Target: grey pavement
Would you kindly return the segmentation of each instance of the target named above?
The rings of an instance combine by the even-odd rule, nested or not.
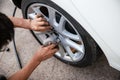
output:
[[[96,62],[96,63],[91,66],[85,68],[81,68],[75,67],[65,64],[53,57],[47,60],[42,62],[35,70],[30,77],[30,80],[119,80],[118,78],[120,74],[119,71],[116,70],[110,67],[104,55]],[[23,66],[25,66],[32,57],[39,46],[40,47],[39,43],[38,43],[29,31],[30,30],[20,29],[15,29],[15,36],[17,47],[17,49],[19,53],[20,57],[22,61]],[[0,72],[8,77],[15,73],[16,72],[20,69],[18,64],[16,56],[14,50],[13,44],[12,42],[7,46],[10,48],[10,52],[8,52],[0,53]],[[14,8],[14,4],[12,3],[8,0],[0,0],[0,12],[2,12],[9,16],[13,16],[12,15]],[[22,17],[22,14],[20,9],[17,9],[16,17]]]

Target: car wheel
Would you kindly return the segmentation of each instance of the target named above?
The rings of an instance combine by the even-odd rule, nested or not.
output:
[[[96,44],[89,34],[88,34],[78,22],[65,11],[61,8],[58,6],[53,2],[49,0],[23,0],[22,5],[22,11],[24,18],[28,18],[33,19],[36,13],[40,13],[44,15],[44,17],[48,20],[51,25],[55,30],[56,33],[55,34],[59,39],[60,40],[59,47],[59,51],[54,56],[63,62],[71,65],[80,67],[84,67],[93,63],[96,59]],[[46,40],[39,37],[41,36],[41,32],[30,31],[32,32],[32,33],[40,44],[43,44],[43,42],[41,41]],[[45,34],[46,36],[46,33]]]

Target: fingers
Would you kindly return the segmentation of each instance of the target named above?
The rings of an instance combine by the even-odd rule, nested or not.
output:
[[[53,56],[58,50],[59,49],[54,47],[58,44],[51,44],[46,47],[42,46],[39,50],[40,51],[36,53],[38,53],[37,56],[38,57],[39,55],[39,59],[42,60],[42,61],[47,59]]]
[[[53,49],[57,47],[55,46],[59,45],[56,43],[54,44],[50,44],[46,47],[49,49]]]
[[[43,26],[37,27],[39,26],[34,26],[30,28],[32,29],[32,30],[44,32],[45,31],[50,31],[52,29],[51,26]]]
[[[46,21],[40,21],[36,23],[38,24],[36,25],[46,26],[50,26],[48,22]]]
[[[47,23],[47,21],[42,14],[39,14],[35,16],[36,21],[40,21],[38,22],[42,21],[46,21]]]
[[[54,49],[51,51],[52,55],[54,55],[58,50],[59,49]]]
[[[39,27],[34,27],[34,30],[43,32],[46,31],[50,31],[51,27],[49,26],[43,26]]]
[[[57,48],[53,48],[49,50],[48,55],[49,53],[52,57],[59,49]]]
[[[55,47],[59,45],[56,43],[51,43],[53,44],[43,45],[42,48],[46,48],[48,50],[57,48],[59,47]]]
[[[48,52],[46,52],[46,56],[44,56],[43,60],[45,60],[52,57],[58,50],[59,49],[54,49]]]
[[[43,17],[43,15],[42,14],[38,14],[34,17],[37,18]]]
[[[36,21],[40,22],[43,21],[47,22],[47,20],[43,17],[38,17],[40,18],[36,18]]]
[[[32,25],[32,30],[40,31],[44,31],[42,32],[46,31],[50,31],[52,28],[48,22],[47,21],[42,14],[37,14],[33,22],[35,23]]]

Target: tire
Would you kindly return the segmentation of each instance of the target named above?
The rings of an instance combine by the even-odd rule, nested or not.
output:
[[[60,20],[63,21],[66,23],[63,23],[65,28],[64,28],[67,32],[62,34],[63,39],[59,39],[61,40],[61,42],[59,46],[60,49],[62,49],[63,53],[59,51],[59,52],[55,54],[55,57],[62,61],[63,62],[67,64],[68,64],[79,67],[85,67],[92,64],[96,59],[97,54],[96,53],[96,44],[89,34],[88,34],[78,22],[65,11],[61,8],[58,6],[53,2],[49,0],[23,0],[22,5],[22,11],[24,18],[28,18],[28,14],[31,14],[32,14],[32,12],[30,13],[31,9],[30,10],[30,6],[34,8],[32,8],[33,10],[36,5],[37,7],[38,5],[39,9],[44,16],[48,18],[45,19],[51,19],[49,13],[51,13],[52,12],[48,12],[53,10],[53,12],[56,11],[55,13],[56,13],[55,15],[56,23],[60,23]],[[43,44],[37,35],[36,33],[37,32],[31,31],[34,36],[40,44]],[[52,20],[48,20],[50,24],[54,27],[54,26],[56,27],[53,21]],[[62,45],[62,41],[67,41],[67,40],[69,41],[65,43],[68,43],[68,45],[67,44],[63,44]],[[61,35],[60,36],[58,32],[58,37],[62,36]],[[73,35],[73,37],[72,37],[68,35]],[[72,52],[72,55],[69,54]],[[64,19],[62,20],[62,16]],[[67,45],[67,48],[66,49],[66,45]],[[81,46],[82,48],[78,47]],[[76,45],[73,45],[74,43]],[[76,39],[79,38],[78,40]],[[72,42],[73,44],[71,44]],[[72,45],[72,49],[71,46]],[[33,11],[34,13],[34,10]],[[57,33],[57,30],[56,31]],[[67,33],[68,32],[70,33]],[[67,36],[64,36],[65,35]],[[75,37],[76,36],[78,37]],[[75,39],[77,40],[74,40]]]
[[[12,0],[15,5],[16,6],[21,9],[21,4],[22,0]]]

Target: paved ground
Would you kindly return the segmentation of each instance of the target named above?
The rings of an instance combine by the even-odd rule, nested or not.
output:
[[[67,65],[61,62],[55,58],[53,56],[52,58],[45,61],[41,63],[38,67],[33,73],[30,77],[31,80],[120,80],[120,79],[118,79],[120,73],[116,70],[110,67],[107,62],[105,56],[103,56],[92,66],[91,66],[84,68],[78,68]],[[22,61],[23,65],[27,65],[26,64],[30,59],[39,46],[40,46],[28,30],[22,29],[16,29],[16,33],[15,35],[17,46],[17,48],[20,54]],[[19,68],[16,57],[14,52],[13,43],[11,42],[9,46],[7,46],[11,48],[10,52],[0,53],[0,72],[4,74],[9,77],[11,75],[15,72],[19,70]],[[9,16],[12,16],[13,8],[14,10],[14,5],[8,0],[0,0],[0,11],[4,13]],[[22,17],[21,12],[18,8],[17,11],[16,16],[18,17]]]

